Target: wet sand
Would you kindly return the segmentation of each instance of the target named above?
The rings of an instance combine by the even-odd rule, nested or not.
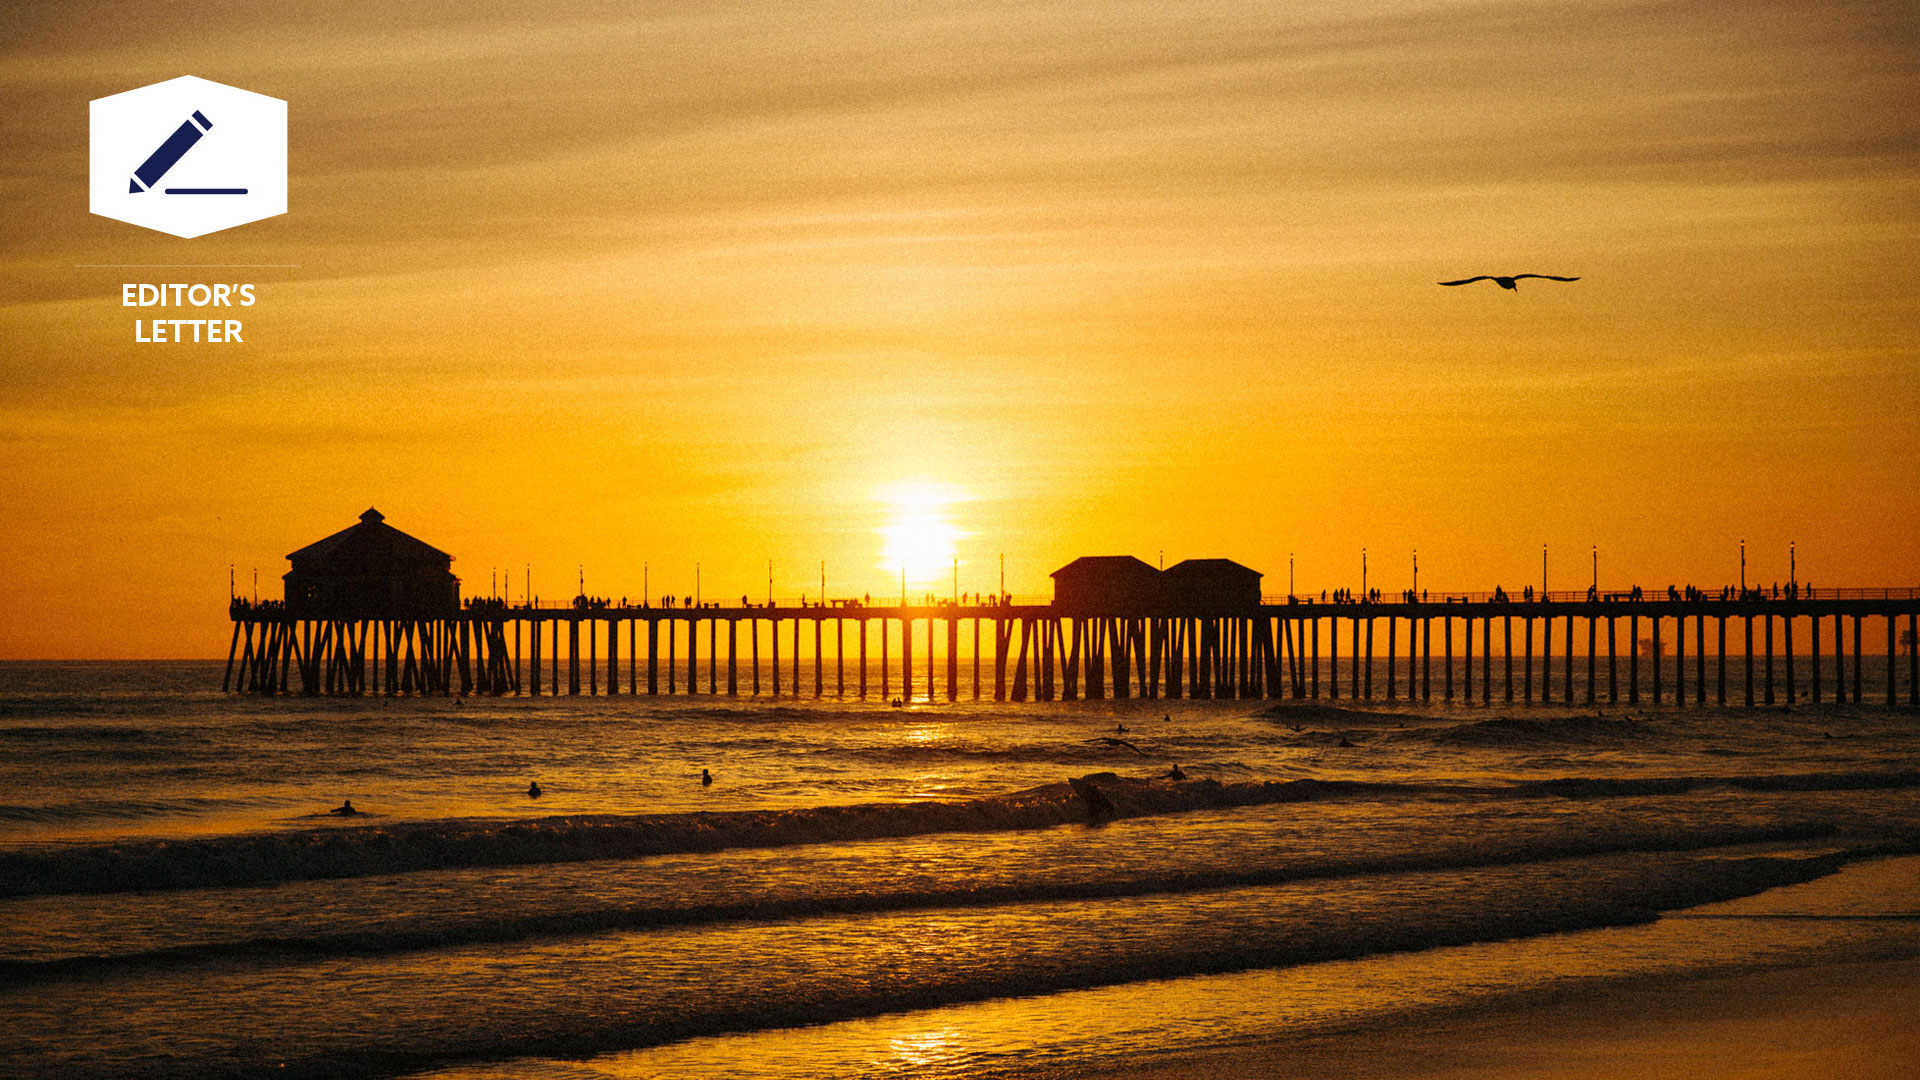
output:
[[[1841,964],[1650,986],[1614,987],[1604,992],[1486,1014],[1417,1022],[1400,1027],[1317,1037],[1283,1045],[1176,1057],[1085,1078],[1126,1075],[1157,1080],[1217,1080],[1228,1076],[1342,1080],[1388,1076],[1432,1080],[1667,1080],[1749,1080],[1786,1078],[1876,1080],[1914,1077],[1920,1053],[1920,960]]]
[[[1781,1080],[1843,1078],[1850,1080],[1904,1080],[1920,1074],[1920,964],[1907,931],[1920,913],[1920,857],[1907,856],[1858,863],[1833,876],[1675,914],[1679,918],[1725,919],[1728,933],[1766,935],[1778,919],[1835,919],[1888,928],[1860,953],[1804,967],[1694,978],[1659,977],[1573,988],[1543,999],[1508,999],[1378,1027],[1304,1037],[1256,1047],[1171,1054],[1118,1071],[1074,1074],[1087,1080],[1124,1076],[1163,1080],[1242,1077],[1348,1080],[1385,1076],[1431,1080]]]

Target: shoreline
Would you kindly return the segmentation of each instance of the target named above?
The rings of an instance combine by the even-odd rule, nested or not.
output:
[[[1035,1073],[1053,1080],[1210,1080],[1221,1077],[1311,1077],[1315,1080],[1355,1080],[1383,1076],[1446,1080],[1750,1080],[1779,1078],[1889,1080],[1910,1077],[1920,1053],[1920,954],[1884,938],[1798,965],[1736,972],[1674,973],[1570,985],[1534,994],[1519,994],[1248,1045],[1168,1052],[1084,1069]],[[1913,901],[1920,878],[1920,857],[1897,856],[1853,864],[1835,874],[1733,900],[1669,913],[1663,920],[1729,919],[1729,934],[1769,933],[1767,923],[1825,920],[1903,925],[1920,918]]]
[[[1313,1077],[1317,1080],[1358,1080],[1385,1075],[1429,1080],[1615,1080],[1777,1078],[1892,1080],[1909,1077],[1920,1056],[1920,1027],[1911,1022],[1920,1004],[1920,959],[1829,962],[1809,967],[1604,988],[1548,1001],[1472,1011],[1253,1047],[1178,1053],[1094,1070],[1044,1074],[1072,1080],[1210,1080],[1221,1077]]]

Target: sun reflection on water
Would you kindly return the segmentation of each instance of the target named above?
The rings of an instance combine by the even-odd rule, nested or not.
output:
[[[944,1028],[907,1033],[893,1037],[887,1041],[887,1053],[871,1063],[874,1068],[885,1070],[903,1070],[917,1072],[954,1066],[961,1055],[957,1051],[957,1036],[955,1032]]]

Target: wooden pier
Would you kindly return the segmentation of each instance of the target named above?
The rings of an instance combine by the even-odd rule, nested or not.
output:
[[[1920,660],[1900,632],[1920,638],[1920,589],[1847,589],[1781,598],[1762,594],[1649,598],[1561,594],[1520,600],[1476,594],[1338,603],[1295,598],[1224,614],[1102,615],[1023,603],[868,606],[862,604],[665,607],[583,604],[555,609],[477,600],[442,618],[334,619],[298,616],[277,603],[232,602],[233,633],[223,689],[236,692],[310,694],[663,695],[940,702],[1211,698],[1545,704],[1753,705],[1828,701],[1920,706]],[[1868,627],[1885,633],[1884,668],[1870,685],[1864,661]],[[1737,692],[1729,702],[1730,664]]]

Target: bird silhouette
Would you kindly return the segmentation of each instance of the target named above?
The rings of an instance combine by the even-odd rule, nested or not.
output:
[[[1525,278],[1537,278],[1565,282],[1579,281],[1581,278],[1528,273],[1508,276],[1482,275],[1453,281],[1439,282],[1444,286],[1459,286],[1483,280],[1493,280],[1500,288],[1511,291],[1517,291],[1517,280]]]
[[[1146,756],[1145,752],[1130,741],[1113,737],[1100,737],[1093,739],[1085,740],[1089,743],[1098,743],[1118,748],[1123,747],[1143,756]]]

